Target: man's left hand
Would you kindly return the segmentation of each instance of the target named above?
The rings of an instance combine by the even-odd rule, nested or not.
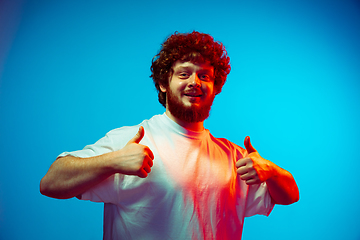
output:
[[[245,181],[247,185],[258,184],[262,182],[266,181],[273,176],[273,164],[272,162],[261,157],[255,148],[251,145],[249,136],[247,136],[244,141],[245,147],[248,153],[247,157],[240,159],[236,162],[237,173],[239,174],[241,179]]]

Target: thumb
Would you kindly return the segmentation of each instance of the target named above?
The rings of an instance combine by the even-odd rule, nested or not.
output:
[[[249,154],[253,152],[254,152],[258,151],[251,145],[250,138],[249,136],[246,136],[244,141],[244,145],[248,153]]]
[[[142,139],[143,138],[145,133],[144,130],[143,126],[140,126],[138,131],[136,135],[128,142],[128,144],[131,143],[139,143]]]

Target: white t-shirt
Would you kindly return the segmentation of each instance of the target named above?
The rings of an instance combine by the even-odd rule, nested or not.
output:
[[[105,137],[79,151],[62,153],[60,157],[68,155],[85,158],[99,155],[123,148],[129,140],[135,136],[140,125],[145,129],[145,135],[140,143],[149,147],[154,155],[152,171],[147,178],[120,174],[115,174],[83,194],[81,199],[105,203],[104,214],[104,239],[144,239],[148,240],[173,239],[241,239],[244,218],[256,214],[269,215],[273,207],[266,183],[248,186],[239,177],[236,173],[235,162],[246,155],[246,150],[227,140],[215,138],[206,130],[199,132],[195,132],[185,129],[167,117],[165,113],[144,121],[139,125],[130,127],[124,127],[110,131]]]

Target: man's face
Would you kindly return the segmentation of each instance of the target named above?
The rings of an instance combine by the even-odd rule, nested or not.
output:
[[[161,91],[166,92],[167,98],[167,108],[173,116],[183,121],[190,122],[202,122],[208,117],[215,96],[214,83],[214,69],[209,63],[197,63],[176,61],[173,66],[173,73],[169,81],[169,86],[165,88],[161,86]]]

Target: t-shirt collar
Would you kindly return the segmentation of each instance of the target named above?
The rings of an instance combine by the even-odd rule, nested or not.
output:
[[[208,132],[208,130],[206,129],[201,130],[203,131],[193,131],[185,128],[180,125],[171,119],[165,113],[161,115],[161,117],[162,121],[173,131],[188,138],[198,139],[202,139]]]

